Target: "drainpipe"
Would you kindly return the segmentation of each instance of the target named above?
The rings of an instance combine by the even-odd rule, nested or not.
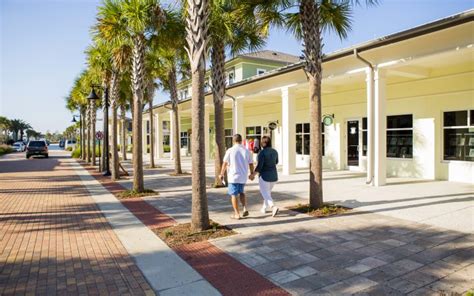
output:
[[[368,74],[366,79],[367,83],[367,176],[366,185],[373,184],[374,176],[374,138],[374,92],[374,66],[370,62],[359,55],[357,49],[354,49],[354,56],[368,66],[369,68]]]

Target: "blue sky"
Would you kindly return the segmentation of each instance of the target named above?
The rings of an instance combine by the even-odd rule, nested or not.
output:
[[[67,94],[75,77],[85,66],[84,50],[90,42],[89,30],[95,19],[96,8],[100,1],[96,0],[0,0],[0,115],[10,118],[18,118],[26,120],[38,131],[62,131],[71,124],[71,114],[65,107],[64,98]],[[326,34],[324,51],[329,52],[402,30],[456,13],[473,8],[473,0],[383,0],[379,6],[367,8],[357,7],[354,12],[352,30],[347,39],[341,41],[333,34]],[[273,29],[265,48],[301,55],[301,45],[284,31]],[[166,99],[166,94],[159,92],[154,101],[159,102]]]

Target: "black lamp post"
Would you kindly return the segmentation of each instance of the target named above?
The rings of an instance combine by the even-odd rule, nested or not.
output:
[[[109,151],[108,120],[109,97],[107,86],[105,89],[104,116],[103,121],[104,119],[104,148],[102,152],[104,153],[105,157],[104,172],[103,176],[109,176],[111,175],[109,163]],[[87,98],[87,99],[92,101],[92,103],[100,99],[95,92],[95,90],[93,86],[91,92]]]

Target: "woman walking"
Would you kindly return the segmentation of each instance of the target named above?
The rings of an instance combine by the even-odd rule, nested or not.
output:
[[[261,211],[264,215],[266,213],[267,209],[271,209],[273,218],[278,214],[279,208],[274,205],[273,200],[271,194],[272,189],[274,185],[278,179],[277,167],[276,166],[278,163],[278,152],[271,147],[271,138],[267,136],[263,136],[261,140],[260,145],[262,149],[259,153],[257,157],[257,165],[254,171],[250,177],[252,181],[254,179],[256,174],[259,173],[259,186],[261,194],[264,200],[263,205]]]

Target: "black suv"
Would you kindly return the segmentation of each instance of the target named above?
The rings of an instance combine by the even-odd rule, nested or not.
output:
[[[26,153],[26,157],[27,159],[34,155],[42,155],[46,158],[48,158],[49,157],[48,152],[48,146],[46,142],[46,141],[41,140],[39,141],[30,141],[27,146]]]

